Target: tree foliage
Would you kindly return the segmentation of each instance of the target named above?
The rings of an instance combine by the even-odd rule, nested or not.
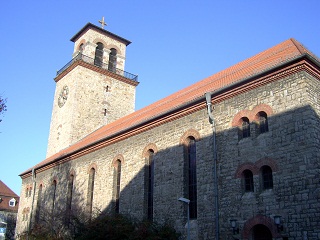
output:
[[[7,107],[6,102],[7,104],[7,99],[3,98],[0,96],[0,115],[2,115],[6,110],[7,112]],[[3,119],[0,119],[0,123],[2,120]]]

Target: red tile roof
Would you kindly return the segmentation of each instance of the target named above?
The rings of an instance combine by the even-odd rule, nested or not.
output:
[[[139,110],[116,121],[102,127],[68,148],[64,149],[34,166],[35,169],[39,168],[53,162],[57,159],[83,148],[97,141],[113,135],[140,124],[142,124],[151,119],[162,115],[171,110],[173,110],[202,97],[203,97],[206,92],[211,92],[220,89],[233,83],[238,82],[244,79],[257,74],[298,57],[306,54],[319,61],[317,57],[304,47],[304,46],[294,39],[289,39],[250,58],[236,64],[175,93]],[[32,170],[30,169],[20,175],[28,173]]]
[[[0,196],[5,196],[16,197],[20,197],[12,191],[9,187],[0,180]]]

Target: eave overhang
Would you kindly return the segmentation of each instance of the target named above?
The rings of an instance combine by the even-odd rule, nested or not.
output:
[[[109,37],[119,41],[123,43],[127,46],[132,42],[128,40],[117,35],[99,27],[91,23],[87,23],[83,28],[70,39],[70,41],[75,42],[77,41],[80,36],[84,34],[84,33],[90,29],[91,29]]]

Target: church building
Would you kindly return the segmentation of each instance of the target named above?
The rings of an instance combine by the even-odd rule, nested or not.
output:
[[[16,235],[30,231],[35,224],[41,220],[41,215],[66,216],[76,213],[92,218],[101,212],[126,214],[139,219],[148,219],[161,223],[170,221],[186,240],[188,235],[194,240],[241,239],[245,240],[274,239],[292,239],[315,240],[320,239],[320,87],[320,59],[294,39],[290,39],[247,59],[139,110],[135,111],[135,90],[139,83],[137,76],[125,71],[126,47],[132,42],[93,24],[88,23],[70,39],[74,44],[72,60],[59,70],[54,80],[56,84],[46,159],[21,174],[22,184],[17,223]]]

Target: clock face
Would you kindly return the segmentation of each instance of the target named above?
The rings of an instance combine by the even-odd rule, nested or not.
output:
[[[68,96],[69,90],[67,85],[65,85],[61,91],[58,98],[58,104],[60,108],[64,105],[67,100]]]

